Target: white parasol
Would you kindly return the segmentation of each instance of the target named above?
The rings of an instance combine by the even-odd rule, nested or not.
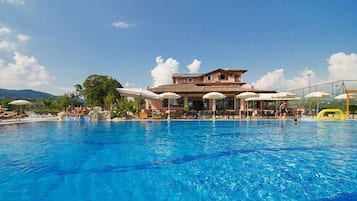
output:
[[[10,102],[7,104],[16,105],[29,105],[33,103],[27,100],[15,100]]]
[[[271,95],[273,96],[271,97],[276,99],[275,103],[276,107],[276,112],[278,108],[278,103],[277,105],[278,100],[293,100],[300,99],[300,97],[299,97],[295,94],[291,92],[278,92],[278,93]]]
[[[347,94],[345,93],[343,94],[341,94],[335,97],[334,98],[334,99],[341,100],[347,99]],[[357,99],[357,94],[353,94],[349,93],[349,99]]]
[[[208,93],[204,95],[203,94],[203,99],[211,99],[213,101],[212,104],[212,108],[213,114],[212,118],[215,119],[216,117],[215,118],[216,105],[216,101],[214,100],[218,99],[222,99],[226,98],[226,95],[223,94],[219,92],[210,92]]]
[[[22,106],[26,105],[30,105],[33,103],[27,100],[15,100],[8,103],[8,104],[12,105],[16,105],[20,106],[20,116],[22,113]]]
[[[116,88],[116,89],[119,93],[121,96],[125,96],[134,97],[142,99],[156,100],[160,100],[161,99],[159,95],[155,93],[145,89],[139,88]]]
[[[237,98],[242,98],[246,99],[251,98],[255,98],[259,97],[259,94],[258,94],[254,92],[245,92],[241,93],[235,96]],[[247,101],[246,106],[245,108],[247,117],[248,117],[248,103]],[[253,106],[254,104],[254,99],[253,101]]]
[[[272,97],[274,98],[283,99],[287,99],[296,98],[297,96],[296,94],[289,92],[278,92],[280,93],[273,94]]]
[[[177,99],[181,97],[181,96],[175,93],[171,92],[163,92],[165,93],[161,93],[159,96],[163,99],[168,99],[168,115],[167,119],[170,119],[170,99]]]
[[[332,97],[331,94],[325,92],[315,91],[317,92],[312,92],[306,95],[305,98],[310,99],[315,99],[317,101],[317,105],[316,112],[317,114],[319,107],[319,100],[322,99],[330,98]]]
[[[245,92],[241,93],[237,95],[236,94],[236,98],[245,98],[243,99],[250,98],[259,97],[259,94],[258,94],[254,92]]]
[[[122,97],[123,96],[132,97],[142,99],[157,100],[161,100],[160,96],[157,94],[148,90],[139,88],[116,88],[116,89]],[[140,102],[138,106],[138,111],[136,112],[139,112],[140,106]]]

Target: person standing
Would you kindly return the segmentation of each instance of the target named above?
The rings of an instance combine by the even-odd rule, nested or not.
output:
[[[280,120],[282,118],[286,118],[288,112],[287,105],[287,101],[284,101],[281,105],[280,103],[279,110],[280,114],[279,116]]]

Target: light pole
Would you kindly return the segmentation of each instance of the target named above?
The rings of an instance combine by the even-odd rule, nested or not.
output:
[[[310,79],[311,73],[309,73],[307,74],[308,78],[308,82],[309,90],[308,90],[310,94],[310,83],[311,85]]]
[[[308,85],[309,89],[308,90],[310,94],[310,83],[311,85],[310,79],[311,73],[309,73],[307,74],[308,78]],[[311,113],[311,102],[310,100],[309,107],[309,113]]]

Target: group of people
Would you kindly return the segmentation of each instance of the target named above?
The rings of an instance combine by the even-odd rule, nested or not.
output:
[[[66,110],[66,114],[69,115],[75,116],[78,120],[80,117],[80,116],[88,114],[88,109],[87,111],[86,107],[81,107],[83,106],[76,107],[68,106]]]
[[[2,108],[1,104],[0,106],[0,119],[7,119],[20,118],[26,116],[24,112],[20,113],[20,111],[6,111],[6,109]]]
[[[0,117],[1,117],[5,114],[3,110],[1,104],[0,106]]]

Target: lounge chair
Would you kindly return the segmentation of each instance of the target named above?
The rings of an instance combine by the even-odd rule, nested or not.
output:
[[[139,118],[142,119],[147,119],[148,117],[148,116],[147,112],[143,111],[139,113]]]
[[[160,112],[162,111],[156,110],[152,112],[152,119],[163,119],[164,117],[164,113]]]

